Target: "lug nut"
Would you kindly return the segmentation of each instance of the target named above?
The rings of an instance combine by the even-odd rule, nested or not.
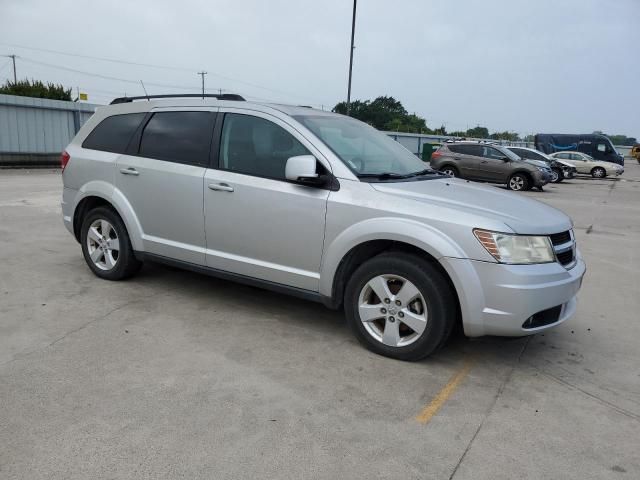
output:
[[[384,301],[384,303],[388,304],[390,303],[390,299],[389,298],[385,298]]]
[[[393,323],[394,321],[395,323],[395,318],[392,316],[393,317],[389,317],[389,321]]]
[[[402,318],[404,317],[404,313],[403,312],[399,312],[398,315],[398,317]]]
[[[400,300],[396,300],[395,303],[397,306],[401,306],[401,302]]]
[[[386,314],[387,312],[388,311],[384,308],[380,308],[382,309],[380,310],[382,314]]]

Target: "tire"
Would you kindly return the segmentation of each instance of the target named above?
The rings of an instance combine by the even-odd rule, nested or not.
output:
[[[604,168],[600,167],[596,167],[592,169],[591,174],[593,178],[605,178],[606,176],[606,171]]]
[[[561,183],[564,178],[563,170],[555,168],[551,170],[553,175],[551,182],[554,183]]]
[[[118,214],[110,208],[104,207],[99,207],[90,211],[83,220],[81,231],[81,244],[83,255],[88,266],[96,276],[108,280],[120,280],[130,277],[140,269],[142,262],[136,259],[125,225]]]
[[[506,186],[511,190],[516,191],[524,191],[530,189],[530,183],[528,178],[526,174],[520,173],[515,173],[510,176]]]
[[[455,296],[446,278],[429,262],[415,255],[399,252],[387,252],[379,255],[362,264],[349,279],[345,293],[344,306],[347,320],[358,341],[369,350],[381,355],[405,361],[416,361],[428,356],[445,344],[455,324],[457,309]],[[385,288],[390,297],[381,298],[373,291],[372,285],[379,291]],[[363,321],[363,312],[370,319]],[[396,300],[401,302],[400,306],[396,305]]]
[[[440,172],[444,173],[453,177],[459,177],[459,173],[456,167],[455,167],[449,165],[442,167],[440,170]]]

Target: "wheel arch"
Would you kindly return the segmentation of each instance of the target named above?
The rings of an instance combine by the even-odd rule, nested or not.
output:
[[[73,211],[72,220],[73,229],[75,238],[80,242],[80,230],[83,219],[88,212],[95,208],[102,206],[110,207],[119,215],[126,227],[133,249],[137,251],[143,251],[142,230],[139,222],[128,201],[120,191],[111,186],[102,185],[102,182],[96,182],[96,185],[88,185],[78,192],[78,196],[75,201],[76,206]]]
[[[390,251],[399,251],[417,255],[433,264],[448,281],[459,307],[457,288],[447,270],[439,260],[446,256],[465,258],[464,252],[453,240],[438,231],[419,222],[375,219],[364,223],[368,225],[355,224],[335,239],[326,250],[320,277],[320,293],[327,299],[326,304],[332,308],[339,308],[342,304],[346,283],[355,270],[368,259],[383,252]],[[393,230],[385,228],[386,233],[361,232],[366,228],[373,228],[374,223],[379,229],[382,223],[388,227],[395,226]]]

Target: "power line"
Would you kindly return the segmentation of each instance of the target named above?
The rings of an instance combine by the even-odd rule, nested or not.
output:
[[[138,66],[192,72],[197,69],[193,69],[182,67],[176,67],[163,65],[142,63],[125,60],[71,53],[54,50],[23,46],[1,42],[0,45],[9,46],[15,48],[23,48],[29,50],[39,51],[81,58],[84,58],[116,63]],[[274,89],[249,82],[224,75],[211,71],[207,72],[216,77],[229,81],[235,82],[244,85],[278,94],[287,97],[295,97],[306,100],[306,97]],[[76,73],[83,73],[87,74],[87,72],[76,71]],[[157,86],[169,86],[167,85],[154,84]],[[64,68],[50,65],[54,68]],[[107,79],[119,80],[112,77]],[[150,81],[145,83],[151,85]],[[131,82],[139,83],[136,80]],[[92,75],[99,76],[97,73]]]

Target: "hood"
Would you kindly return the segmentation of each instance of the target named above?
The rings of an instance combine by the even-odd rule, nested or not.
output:
[[[574,168],[576,167],[572,164],[560,159],[551,157],[553,160],[558,163],[566,167]]]
[[[523,162],[526,163],[539,167],[549,168],[549,165],[545,162],[540,160],[526,159],[522,159]]]
[[[415,200],[431,207],[443,207],[486,218],[494,223],[501,222],[516,233],[523,234],[549,234],[562,232],[572,228],[572,221],[565,213],[543,203],[526,197],[521,193],[512,192],[501,187],[489,186],[460,179],[450,178],[443,179],[390,183],[373,183],[369,184],[377,191]],[[474,227],[486,228],[480,221]]]

